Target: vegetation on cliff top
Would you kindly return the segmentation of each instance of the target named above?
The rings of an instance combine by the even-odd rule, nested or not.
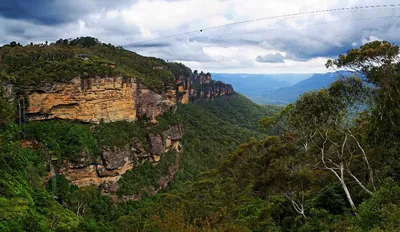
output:
[[[116,47],[110,44],[105,44],[92,37],[83,37],[72,40],[63,40],[61,39],[54,43],[48,44],[29,44],[24,46],[14,43],[0,47],[0,77],[3,81],[6,77],[10,82],[15,83],[19,91],[25,91],[55,82],[67,82],[76,77],[101,77],[112,76],[135,77],[143,84],[152,89],[158,92],[162,92],[168,89],[174,88],[177,77],[191,73],[190,69],[181,64],[166,62],[160,59],[144,57],[121,47]]]

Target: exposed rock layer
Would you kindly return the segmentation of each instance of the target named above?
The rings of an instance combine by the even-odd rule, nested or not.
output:
[[[134,138],[131,143],[121,147],[106,147],[102,149],[101,160],[94,162],[89,162],[83,153],[81,162],[64,161],[64,168],[60,169],[58,173],[65,175],[70,182],[78,187],[93,186],[99,187],[103,193],[114,194],[118,189],[118,181],[123,174],[146,161],[156,163],[160,161],[162,154],[173,148],[177,153],[181,152],[182,148],[179,140],[183,137],[183,124],[178,124],[169,127],[170,128],[159,134],[150,132],[148,136],[149,147],[148,151],[137,138]],[[174,176],[176,172],[176,167],[172,167]],[[166,179],[161,183],[164,187]]]
[[[148,118],[154,121],[156,117],[176,107],[176,101],[186,104],[190,101],[201,99],[211,100],[223,96],[230,96],[236,94],[231,85],[212,80],[211,74],[202,72],[198,74],[196,70],[192,75],[180,77],[175,90],[170,90],[162,94],[157,93],[140,84],[133,78],[114,77],[102,78],[75,78],[69,83],[50,84],[32,91],[27,97],[28,101],[25,119],[32,120],[63,119],[94,123],[121,121],[135,121],[142,118]],[[148,191],[154,193],[167,186],[168,182],[172,180],[179,169],[179,154],[182,150],[181,139],[183,135],[183,124],[170,126],[166,131],[159,133],[148,133],[148,147],[144,146],[138,138],[133,138],[131,142],[122,147],[103,147],[101,157],[95,161],[89,161],[83,153],[81,162],[73,162],[66,160],[63,168],[57,171],[63,175],[75,185],[80,187],[89,186],[99,187],[103,193],[114,195],[119,188],[118,181],[123,174],[146,161],[157,164],[162,158],[162,154],[172,149],[177,152],[177,162],[169,168],[169,175],[159,179],[159,188],[149,187]],[[128,200],[139,196],[125,196],[124,200]],[[36,145],[27,143],[26,147]]]
[[[163,95],[157,93],[138,83],[134,78],[110,77],[106,78],[75,78],[69,83],[58,83],[48,87],[39,92],[32,93],[28,96],[29,102],[26,112],[28,120],[62,119],[77,120],[85,122],[98,123],[102,121],[107,122],[122,121],[120,120],[133,121],[145,117],[152,119],[161,114],[169,110],[176,105],[175,96],[175,91],[173,90]]]

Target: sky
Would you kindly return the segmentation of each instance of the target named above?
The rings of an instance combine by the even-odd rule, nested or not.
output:
[[[220,0],[66,0],[0,0],[0,44],[6,44],[14,40],[22,44],[52,42],[62,38],[74,38],[82,36],[93,36],[106,43],[111,43],[146,56],[158,57],[170,61],[181,62],[193,69],[223,73],[319,73],[328,72],[324,65],[328,59],[335,57],[372,40],[386,40],[400,45],[400,7],[399,0]],[[373,5],[393,4],[397,7],[372,8],[349,11],[332,11],[315,14],[304,14],[300,16],[261,20],[253,23],[238,24],[200,32],[200,29],[254,19],[320,10]],[[163,39],[153,40],[158,38],[189,31],[197,32]]]

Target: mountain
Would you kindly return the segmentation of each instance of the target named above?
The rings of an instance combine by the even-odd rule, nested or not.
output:
[[[235,74],[213,73],[213,77],[214,79],[230,83],[237,92],[244,95],[248,97],[255,102],[260,103],[265,103],[265,94],[269,92],[274,91],[279,88],[291,86],[296,83],[309,77],[313,74]]]
[[[124,218],[142,207],[133,205],[145,204],[150,197],[159,198],[163,192],[182,188],[185,182],[193,180],[201,173],[218,167],[231,152],[250,138],[261,138],[262,134],[256,125],[262,117],[272,115],[279,111],[279,107],[260,106],[234,91],[232,85],[213,80],[211,74],[192,70],[181,64],[166,62],[157,58],[145,57],[118,47],[102,43],[90,36],[73,40],[60,40],[49,45],[29,45],[24,47],[13,44],[0,47],[0,97],[0,225],[0,231],[127,231],[118,227]],[[145,223],[145,219],[134,222]]]
[[[328,87],[333,82],[340,76],[348,76],[352,73],[343,71],[336,72],[332,72],[323,74],[242,74],[221,74],[217,73],[212,75],[214,79],[231,83],[237,92],[246,96],[255,102],[260,104],[275,105],[285,105],[293,102],[301,95],[306,92]]]
[[[351,72],[339,71],[337,72],[331,72],[323,74],[315,74],[311,77],[305,80],[299,82],[293,86],[280,88],[272,92],[265,95],[268,100],[266,103],[271,103],[271,101],[275,101],[275,104],[286,104],[294,102],[299,96],[308,91],[317,90],[328,87],[332,83],[340,77],[346,77],[351,75]]]

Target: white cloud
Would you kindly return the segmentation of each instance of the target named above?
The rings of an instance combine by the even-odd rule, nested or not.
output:
[[[242,24],[194,33],[190,35],[181,36],[164,39],[129,47],[128,48],[141,54],[159,57],[168,60],[181,61],[194,69],[201,69],[208,71],[261,73],[310,72],[326,72],[324,65],[326,60],[357,46],[376,39],[400,42],[398,31],[400,27],[399,18],[377,19],[384,16],[399,16],[398,8],[387,10],[366,10],[355,12],[335,12],[328,14],[319,14],[274,20],[266,20],[248,24]],[[101,6],[89,10],[81,11],[86,13],[69,22],[54,26],[50,24],[43,25],[22,19],[1,18],[0,10],[0,34],[6,35],[0,39],[0,43],[7,43],[13,39],[23,43],[40,42],[87,35],[98,37],[102,42],[124,45],[187,31],[251,19],[324,9],[369,5],[398,4],[398,0],[310,0],[306,1],[290,0],[147,0],[138,0],[123,4],[112,9]]]
[[[363,37],[361,40],[361,44],[365,44],[373,41],[382,41],[382,39],[381,39],[376,36],[370,36],[366,37]]]

